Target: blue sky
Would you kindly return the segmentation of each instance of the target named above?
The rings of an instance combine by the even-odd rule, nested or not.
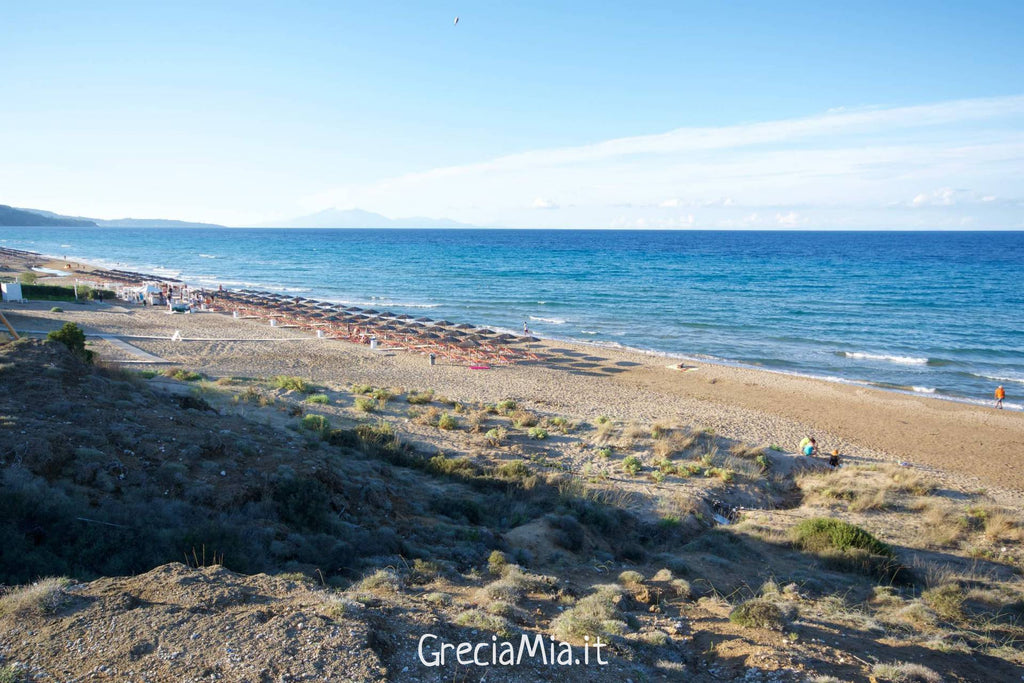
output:
[[[0,203],[99,217],[159,216],[242,225],[267,223],[332,207],[365,209],[392,216],[443,216],[474,224],[531,227],[857,228],[1024,227],[1024,3],[1018,2],[663,2],[631,3],[549,2],[57,2],[21,3],[1,1],[0,11]]]

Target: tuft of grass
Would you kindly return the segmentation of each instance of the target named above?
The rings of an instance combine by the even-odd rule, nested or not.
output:
[[[305,402],[313,404],[318,404],[325,405],[330,403],[329,397],[325,394],[319,393],[321,394],[312,394],[308,396],[305,400]]]
[[[457,615],[454,621],[456,624],[494,633],[503,638],[510,638],[513,634],[513,629],[509,621],[503,617],[496,615],[477,609],[471,609]]]
[[[379,404],[375,399],[364,397],[360,397],[355,399],[354,406],[358,411],[366,413],[372,413],[376,411]]]
[[[502,463],[495,468],[494,473],[497,477],[508,479],[524,479],[530,475],[530,468],[522,461],[511,461]]]
[[[282,375],[278,375],[271,378],[271,383],[273,387],[287,391],[293,391],[304,394],[312,393],[312,387],[309,382],[299,377]]]
[[[164,376],[172,378],[179,381],[188,382],[197,381],[202,379],[203,375],[197,372],[179,368],[175,369],[168,369],[163,372]]]
[[[373,386],[366,384],[353,384],[350,388],[350,392],[356,395],[364,395],[371,394],[374,390]]]
[[[477,472],[477,468],[472,461],[464,457],[450,458],[440,453],[431,457],[427,464],[428,471],[437,474],[453,476],[462,475],[472,475]]]
[[[892,663],[876,663],[872,669],[872,676],[881,682],[890,683],[942,683],[943,679],[937,672],[921,664],[902,662],[894,662]]]
[[[572,643],[582,643],[588,635],[592,642],[595,637],[622,635],[628,628],[625,615],[620,611],[618,605],[622,599],[622,588],[614,585],[600,585],[595,592],[578,601],[575,606],[565,611],[552,621],[551,628],[554,636],[559,640]]]
[[[610,459],[613,453],[613,449],[610,447],[602,447],[597,452],[599,456],[605,459]]]
[[[386,593],[395,593],[401,590],[402,586],[402,580],[393,569],[379,569],[359,581],[347,590],[351,593],[360,593],[367,592],[375,594]]]
[[[762,598],[755,598],[739,604],[730,612],[729,618],[732,623],[748,628],[762,628],[776,630],[781,630],[785,624],[785,617],[781,609],[774,603]]]
[[[504,442],[507,437],[507,431],[503,428],[492,428],[485,433],[485,438],[488,444],[493,447],[498,447]]]
[[[618,577],[618,582],[624,586],[628,587],[639,586],[643,584],[646,578],[640,572],[633,570],[625,570]]]
[[[265,394],[253,387],[249,386],[233,398],[235,403],[241,402],[255,404],[261,407],[273,406],[277,402],[274,397]]]
[[[538,427],[531,427],[528,431],[529,437],[536,440],[545,440],[548,436],[548,432],[544,428]]]
[[[437,425],[439,429],[449,431],[456,430],[460,427],[456,417],[448,413],[444,413],[439,417]]]
[[[416,405],[423,405],[431,403],[434,397],[434,393],[433,390],[418,391],[419,390],[413,390],[408,392],[406,399],[408,403]]]
[[[964,617],[963,606],[966,599],[966,593],[962,586],[957,583],[951,582],[924,591],[921,596],[925,604],[929,607],[939,616],[948,621],[959,621]]]
[[[300,424],[301,428],[315,433],[323,437],[329,433],[331,428],[328,420],[325,416],[316,414],[308,414],[301,419]]]
[[[48,577],[40,580],[32,584],[16,588],[0,599],[0,615],[10,614],[17,615],[40,615],[51,614],[57,611],[67,598],[66,588],[71,582],[67,577]]]
[[[510,399],[506,399],[497,403],[495,407],[497,413],[505,416],[509,416],[516,410],[517,406],[516,402]]]
[[[55,313],[60,313],[64,312],[64,309],[60,307],[55,306],[50,309],[50,312]]]
[[[533,413],[522,409],[514,411],[511,415],[511,420],[514,426],[518,428],[532,427],[539,424],[539,417]]]
[[[635,476],[643,469],[642,461],[636,455],[629,455],[624,458],[621,465],[623,470],[629,474]]]
[[[394,394],[386,388],[380,388],[372,392],[372,396],[382,408],[386,406],[387,402],[393,398]]]
[[[597,425],[610,424],[611,422],[611,418],[604,415],[600,415],[595,421]]]

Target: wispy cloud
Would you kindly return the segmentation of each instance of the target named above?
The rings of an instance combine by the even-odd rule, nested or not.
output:
[[[662,134],[620,138],[589,145],[535,150],[458,166],[442,167],[362,185],[343,187],[311,198],[308,207],[355,206],[391,215],[446,215],[463,221],[531,227],[563,226],[599,227],[621,225],[724,227],[950,227],[961,225],[963,208],[970,203],[974,225],[1020,223],[1020,218],[1007,212],[1024,198],[1015,180],[1024,172],[1024,96],[955,101],[911,107],[838,109],[817,116],[723,127],[682,128]],[[748,221],[755,214],[760,225]],[[535,211],[560,207],[560,211]]]

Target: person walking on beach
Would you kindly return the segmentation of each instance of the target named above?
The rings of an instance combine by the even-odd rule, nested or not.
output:
[[[523,331],[524,335],[528,335],[530,332],[526,321],[524,321],[523,326]]]
[[[1005,397],[1005,390],[1003,385],[998,385],[995,391],[995,408],[1002,409],[1003,401]]]

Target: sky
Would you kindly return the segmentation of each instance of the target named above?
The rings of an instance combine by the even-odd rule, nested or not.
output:
[[[442,217],[480,226],[542,228],[1024,229],[1024,5],[1021,1],[836,3],[732,0],[613,3],[536,1],[368,2],[79,2],[0,2],[0,203],[97,218],[160,217],[238,225],[264,225],[328,209],[362,209],[393,217]]]

